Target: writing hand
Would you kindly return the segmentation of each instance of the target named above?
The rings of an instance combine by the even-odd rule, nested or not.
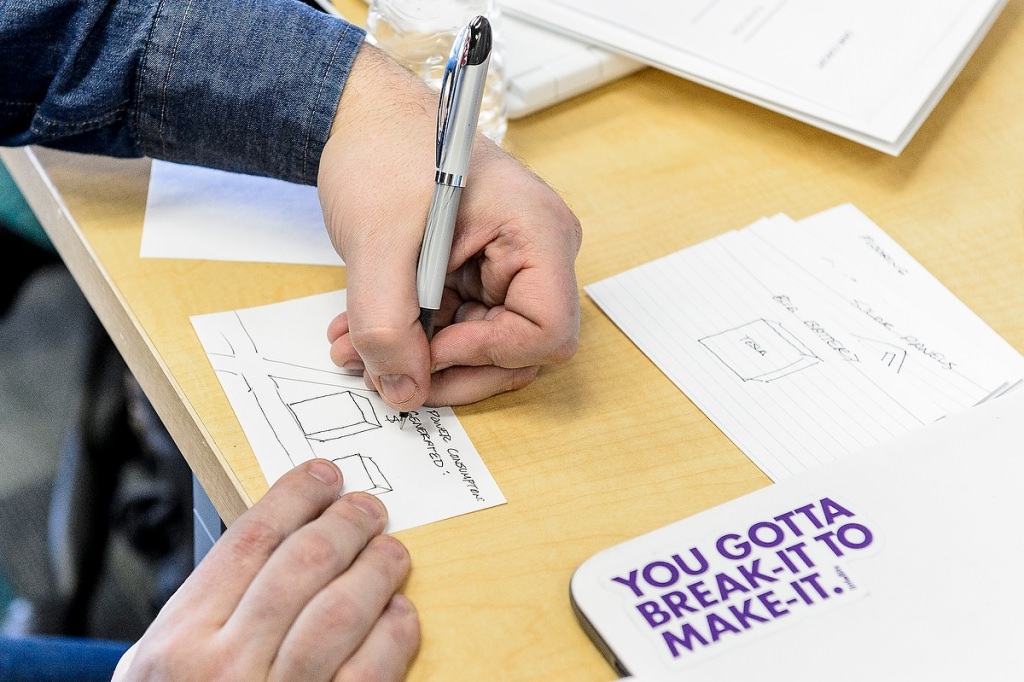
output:
[[[293,680],[371,679],[400,680],[419,644],[419,622],[410,601],[396,592],[409,572],[410,562],[406,549],[394,538],[381,535],[387,515],[383,505],[370,494],[354,493],[338,498],[342,485],[340,472],[331,462],[319,459],[302,464],[283,476],[261,500],[234,522],[177,592],[168,601],[144,635],[123,657],[114,676],[114,681],[164,679]]]
[[[435,337],[429,345],[419,325],[415,281],[416,263],[433,186],[437,96],[412,76],[364,44],[345,89],[321,163],[318,189],[333,242],[347,264],[348,310],[333,321],[328,331],[333,362],[348,369],[362,369],[366,379],[394,409],[411,410],[423,405],[463,404],[521,387],[533,380],[543,365],[564,361],[575,353],[579,334],[579,301],[574,265],[581,241],[581,228],[575,216],[551,188],[487,138],[477,137],[456,226],[447,281]],[[394,96],[382,100],[382,91]]]

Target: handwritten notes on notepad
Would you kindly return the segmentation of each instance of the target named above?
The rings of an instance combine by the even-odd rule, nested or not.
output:
[[[655,364],[773,480],[779,480],[891,438],[993,398],[1019,384],[1024,376],[1024,359],[876,225],[851,205],[844,205],[797,222],[780,214],[585,287],[588,294]]]
[[[331,459],[343,470],[346,492],[361,490],[377,495],[389,510],[388,533],[503,504],[505,499],[451,408],[425,408],[411,412],[405,427],[400,429],[398,413],[386,405],[376,392],[367,389],[361,376],[349,376],[331,362],[325,334],[329,320],[346,308],[345,290],[270,305],[192,317],[192,323],[269,484],[298,463],[317,457]]]

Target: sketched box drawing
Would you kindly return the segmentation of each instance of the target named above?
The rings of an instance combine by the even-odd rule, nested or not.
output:
[[[332,460],[341,469],[345,483],[346,492],[358,490],[376,495],[393,491],[393,489],[376,462],[371,458],[357,453]]]
[[[700,343],[744,381],[754,381],[769,382],[822,362],[818,357],[778,323],[758,319],[750,323],[699,339]]]
[[[353,435],[382,427],[368,398],[348,390],[343,390],[292,402],[286,403],[307,439],[323,442]]]

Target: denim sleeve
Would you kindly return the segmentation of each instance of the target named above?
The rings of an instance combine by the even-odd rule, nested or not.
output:
[[[40,144],[68,150],[125,157],[145,156],[314,184],[321,154],[340,95],[364,35],[362,29],[293,0],[1,0],[0,11],[0,145]]]

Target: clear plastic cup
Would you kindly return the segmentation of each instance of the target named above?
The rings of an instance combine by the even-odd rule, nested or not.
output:
[[[500,9],[491,0],[370,0],[366,24],[368,40],[439,91],[446,62],[458,32],[474,17],[480,15],[486,16],[492,28],[492,50],[478,124],[478,130],[500,144],[507,129],[507,107]]]

